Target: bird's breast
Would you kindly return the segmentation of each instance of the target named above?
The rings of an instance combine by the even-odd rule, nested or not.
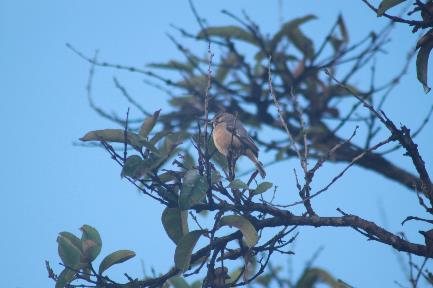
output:
[[[233,152],[238,152],[239,149],[241,149],[241,144],[238,138],[237,137],[232,135],[224,126],[220,125],[216,127],[215,127],[213,131],[213,140],[216,147],[219,152],[225,156],[227,156],[230,148]]]

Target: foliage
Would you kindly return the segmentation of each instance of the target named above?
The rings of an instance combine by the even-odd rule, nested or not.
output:
[[[59,275],[58,277],[53,277],[56,282],[56,288],[68,287],[69,283],[77,280],[94,281],[91,279],[93,268],[92,262],[98,257],[102,246],[102,241],[98,231],[94,228],[88,225],[83,225],[80,230],[82,231],[82,235],[81,239],[69,232],[61,232],[57,238],[59,255],[63,263],[64,269]],[[98,272],[100,276],[96,280],[101,286],[113,282],[108,277],[102,277],[103,273],[112,266],[126,261],[134,257],[135,253],[129,250],[119,250],[107,255],[102,261],[99,266]]]
[[[382,0],[377,9],[371,4],[367,0],[363,0],[371,9],[377,13],[377,16],[384,16],[398,23],[403,23],[413,27],[412,32],[416,32],[420,29],[429,29],[418,41],[415,48],[419,50],[416,63],[418,80],[420,81],[424,88],[425,93],[428,93],[431,89],[428,85],[427,81],[429,56],[433,46],[433,6],[433,2],[429,1],[424,2],[417,0],[412,1],[400,0]],[[390,9],[408,2],[413,2],[414,9],[406,14],[411,15],[415,14],[418,16],[416,20],[408,19],[397,16],[393,16],[385,13]]]
[[[409,52],[407,62],[388,82],[377,84],[373,76],[369,85],[354,82],[354,77],[374,64],[373,60],[387,44],[393,25],[368,33],[361,41],[352,43],[343,16],[339,15],[322,42],[313,40],[304,28],[320,21],[312,14],[286,21],[273,35],[265,36],[247,14],[243,19],[224,10],[238,25],[208,26],[193,8],[201,29],[196,34],[178,28],[182,36],[189,40],[209,42],[208,57],[196,54],[171,37],[186,59],[150,64],[150,70],[97,61],[73,50],[93,65],[140,73],[169,87],[170,91],[151,81],[147,82],[169,93],[171,110],[150,113],[129,96],[125,88],[115,83],[131,104],[146,116],[138,122],[129,120],[129,109],[125,119],[119,119],[95,106],[89,89],[90,103],[98,114],[123,126],[118,129],[97,130],[86,133],[80,140],[95,142],[106,150],[112,159],[122,167],[120,175],[164,208],[161,218],[162,226],[176,246],[171,269],[165,273],[142,279],[128,278],[126,283],[118,283],[105,275],[108,268],[134,257],[134,251],[122,250],[109,254],[95,271],[92,264],[101,251],[102,241],[96,229],[87,225],[83,226],[81,239],[68,232],[60,232],[58,252],[65,268],[59,275],[49,273],[59,287],[163,287],[199,287],[231,287],[252,284],[266,287],[275,280],[293,287],[313,287],[318,283],[325,283],[330,287],[351,287],[321,268],[307,266],[297,281],[281,278],[270,263],[271,256],[276,252],[291,258],[294,253],[289,248],[303,226],[320,227],[350,227],[365,237],[409,254],[425,257],[424,264],[416,269],[418,277],[409,279],[416,285],[421,275],[428,280],[431,273],[423,268],[427,260],[433,257],[431,230],[423,232],[427,243],[420,244],[386,230],[374,222],[338,209],[338,215],[329,217],[319,216],[314,207],[314,199],[324,193],[354,165],[384,176],[416,193],[422,214],[433,215],[433,186],[424,162],[413,139],[429,119],[431,112],[415,134],[403,125],[397,127],[382,110],[386,98],[402,78],[415,52]],[[271,182],[256,180],[257,171],[251,171],[245,181],[228,174],[227,159],[217,152],[212,139],[210,117],[223,110],[235,113],[238,120],[251,129],[273,129],[276,136],[271,139],[255,134],[251,138],[279,162],[295,157],[299,162],[303,178],[295,171],[296,187],[285,187],[281,189],[296,189],[301,200],[293,203],[275,203],[275,194],[280,189]],[[312,192],[312,186],[316,173],[327,162],[341,162],[346,166],[322,188]],[[427,64],[431,40],[423,39],[417,56],[418,77],[427,89]],[[384,156],[394,151],[403,151],[412,161],[415,173],[410,173]],[[364,146],[353,140],[358,128],[350,136],[341,131],[350,121],[366,127]],[[388,17],[387,11],[403,1],[383,1],[376,13]],[[160,72],[168,69],[179,73],[179,79],[168,79]],[[211,225],[202,224],[195,216],[200,213],[209,216]],[[189,284],[185,278],[198,273],[204,280]],[[220,61],[214,61],[210,47],[216,47],[221,53]],[[409,215],[405,221],[414,220],[433,224],[431,220]],[[296,205],[306,210],[298,216],[290,210]],[[189,230],[192,222],[200,229]],[[262,232],[266,229],[272,230],[271,236]],[[388,150],[377,152],[387,146]],[[424,23],[417,28],[427,27]]]

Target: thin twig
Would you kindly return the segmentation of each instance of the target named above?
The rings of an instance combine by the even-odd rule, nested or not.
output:
[[[377,149],[382,146],[387,144],[394,140],[392,136],[390,136],[390,137],[383,141],[382,141],[366,150],[361,153],[357,156],[353,158],[351,162],[336,176],[332,179],[330,183],[323,188],[312,194],[311,196],[304,199],[285,206],[286,207],[291,207],[299,204],[303,204],[304,202],[313,198],[328,190],[330,186],[331,186],[339,179],[343,176],[348,169],[367,154]]]
[[[129,114],[130,108],[128,107],[126,115],[126,118],[124,132],[124,143],[123,160],[125,164],[127,157],[127,149],[128,143],[127,139],[128,133],[128,126]]]
[[[269,57],[268,68],[268,79],[269,91],[273,99],[273,100],[278,112],[281,125],[283,126],[289,138],[291,147],[296,153],[301,164],[302,166],[302,157],[300,152],[297,146],[296,147],[296,142],[294,138],[289,130],[287,125],[284,119],[284,113],[281,108],[279,103],[274,92],[272,83],[271,64],[271,57]]]

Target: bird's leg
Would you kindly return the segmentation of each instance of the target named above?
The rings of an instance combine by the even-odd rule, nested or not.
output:
[[[235,176],[234,177],[233,160],[233,154],[231,150],[229,150],[227,157],[228,166],[229,178],[228,180],[231,181],[233,181]]]
[[[235,173],[236,163],[239,157],[237,155],[231,158],[233,159],[231,160],[232,164],[232,171],[233,179],[235,179]]]
[[[228,152],[227,159],[228,163],[229,175],[229,181],[233,181],[235,178],[235,169],[237,160],[239,157],[239,156],[236,152],[231,149]]]
[[[235,178],[235,172],[236,162],[238,158],[238,156],[234,154],[232,150],[229,150],[229,152],[227,156],[228,165],[229,175],[229,179],[228,179],[230,182],[234,180]],[[232,189],[234,198],[234,201],[236,205],[240,205],[241,195],[241,191],[238,189]]]

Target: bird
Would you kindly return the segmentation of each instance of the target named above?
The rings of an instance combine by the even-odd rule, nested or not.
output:
[[[253,140],[248,134],[248,132],[236,116],[227,112],[219,112],[211,121],[213,128],[212,136],[216,149],[228,159],[230,171],[234,171],[234,167],[237,159],[243,155],[249,158],[254,164],[263,179],[267,175],[262,164],[258,159],[259,149]]]

